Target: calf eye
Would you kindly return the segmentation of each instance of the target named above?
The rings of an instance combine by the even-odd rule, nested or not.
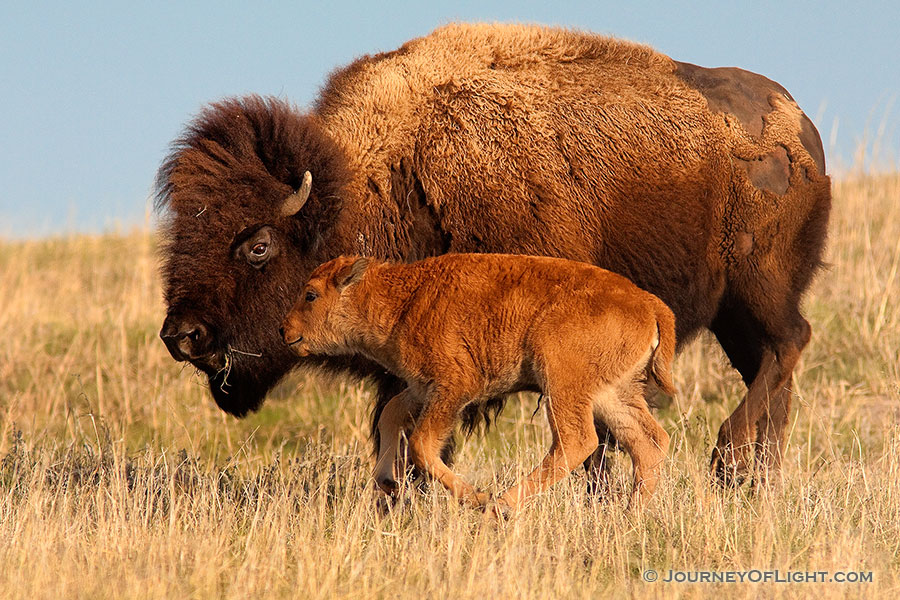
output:
[[[306,294],[305,298],[306,302],[310,303],[314,301],[318,298],[318,295],[314,292],[309,290]]]

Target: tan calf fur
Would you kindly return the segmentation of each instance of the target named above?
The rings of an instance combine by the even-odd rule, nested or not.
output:
[[[599,445],[594,419],[602,422],[632,458],[634,475],[633,504],[652,495],[670,438],[649,412],[645,397],[645,383],[651,378],[666,394],[674,394],[670,371],[675,348],[675,317],[662,301],[621,276],[587,264],[552,258],[508,255],[449,254],[410,264],[393,264],[360,257],[340,257],[317,268],[283,323],[283,338],[300,355],[365,355],[405,381],[409,387],[387,403],[378,424],[382,442],[374,473],[379,486],[389,494],[396,487],[393,470],[400,431],[408,430],[412,461],[467,505],[484,506],[490,498],[455,475],[440,458],[440,451],[464,407],[500,395],[527,390],[543,392],[553,438],[549,453],[533,472],[499,497],[500,504],[514,509],[531,495],[541,492],[591,457]]]

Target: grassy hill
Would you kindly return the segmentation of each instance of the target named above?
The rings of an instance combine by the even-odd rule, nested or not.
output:
[[[575,474],[507,522],[496,524],[454,504],[442,489],[410,492],[410,501],[389,513],[379,512],[370,474],[368,426],[371,395],[365,385],[300,373],[287,378],[258,413],[238,422],[214,406],[201,376],[173,362],[156,336],[164,315],[153,232],[0,243],[0,598],[456,597],[541,598],[639,595],[693,597],[897,596],[900,585],[900,174],[837,181],[827,257],[829,268],[818,277],[804,305],[814,336],[797,371],[795,412],[781,485],[754,496],[711,486],[706,467],[718,427],[743,395],[743,386],[713,342],[701,336],[676,361],[677,400],[658,414],[673,440],[664,479],[643,520],[624,513],[629,465],[624,455],[617,458],[615,483],[606,502],[586,498],[582,473]],[[542,413],[532,418],[536,397],[525,395],[508,405],[496,429],[463,442],[457,470],[480,486],[497,491],[534,465],[547,449],[548,431]],[[826,572],[825,582],[843,572],[872,572],[872,583],[664,583],[669,571],[733,571]],[[651,568],[661,581],[643,580]]]

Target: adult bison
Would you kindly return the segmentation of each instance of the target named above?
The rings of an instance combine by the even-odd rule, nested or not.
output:
[[[269,388],[300,362],[278,335],[279,324],[313,267],[340,254],[367,254],[406,261],[448,252],[501,252],[567,257],[619,272],[664,300],[676,314],[678,339],[682,344],[703,327],[711,329],[748,386],[747,396],[721,427],[711,466],[723,481],[746,474],[755,453],[758,464],[777,469],[790,410],[792,372],[811,331],[798,309],[801,296],[820,264],[830,206],[830,186],[818,133],[784,88],[764,77],[734,68],[708,69],[675,61],[641,45],[581,32],[535,26],[450,24],[388,53],[364,57],[332,75],[311,111],[303,114],[281,100],[244,97],[209,105],[176,141],[158,176],[158,205],[165,213],[162,269],[168,313],[160,334],[175,360],[188,361],[208,375],[213,398],[224,411],[240,416],[258,408]],[[375,415],[396,390],[399,382],[362,357],[342,361],[321,357],[307,361],[375,379],[379,390]]]

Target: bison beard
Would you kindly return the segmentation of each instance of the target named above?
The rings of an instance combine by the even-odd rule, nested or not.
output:
[[[280,378],[284,370],[268,366],[263,360],[260,365],[241,368],[231,365],[224,369],[211,373],[207,373],[209,386],[212,396],[219,408],[228,413],[237,417],[242,417],[260,408],[267,393]]]
[[[260,407],[274,380],[270,377],[268,381],[261,380],[252,373],[246,375],[235,377],[230,381],[224,372],[219,372],[208,376],[208,383],[213,398],[219,408],[236,417],[244,417],[250,412],[257,411]]]
[[[483,252],[556,256],[592,263],[623,275],[662,299],[676,315],[677,337],[682,344],[704,328],[711,330],[748,386],[747,396],[720,429],[711,467],[722,481],[740,481],[757,461],[761,474],[779,467],[790,410],[792,371],[811,333],[799,310],[800,299],[821,263],[831,199],[819,134],[782,86],[741,69],[708,69],[674,61],[644,46],[600,36],[554,28],[502,25],[449,25],[389,53],[364,57],[332,75],[311,113],[301,113],[283,101],[253,97],[227,100],[206,108],[174,146],[158,175],[158,205],[165,213],[162,273],[169,316],[207,323],[212,337],[196,345],[205,349],[214,338],[225,353],[225,332],[242,342],[235,347],[264,357],[239,356],[228,375],[207,370],[216,403],[236,416],[258,408],[268,390],[298,362],[284,357],[275,330],[302,282],[316,266],[341,254],[360,254],[405,261],[451,252]],[[322,358],[325,368],[374,379],[379,389],[375,420],[397,383],[364,360],[345,362]],[[307,201],[286,201],[304,186],[306,171],[312,178]],[[266,243],[247,245],[263,229]],[[177,333],[189,330],[183,321],[172,325]]]

